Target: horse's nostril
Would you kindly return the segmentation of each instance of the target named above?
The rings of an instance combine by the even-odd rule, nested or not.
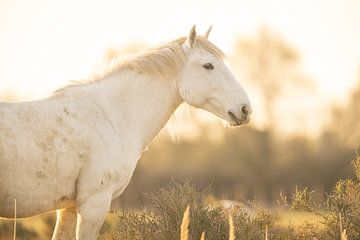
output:
[[[241,108],[242,113],[246,116],[248,115],[250,111],[250,107],[247,105],[243,105]]]

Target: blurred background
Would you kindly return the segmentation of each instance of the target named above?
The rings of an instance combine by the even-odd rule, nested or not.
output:
[[[161,42],[186,35],[194,23],[199,34],[203,33],[212,25],[210,40],[226,53],[228,63],[247,92],[254,108],[251,124],[237,128],[225,128],[219,119],[203,111],[186,106],[182,117],[171,121],[173,134],[164,131],[155,140],[139,162],[130,184],[122,196],[112,204],[114,208],[137,208],[146,204],[145,195],[175,179],[191,178],[194,183],[201,186],[212,185],[211,193],[215,199],[257,199],[268,206],[275,206],[280,190],[293,191],[296,186],[313,188],[320,197],[333,186],[339,178],[353,177],[350,162],[357,154],[360,142],[360,16],[360,2],[356,0],[312,0],[300,1],[273,0],[234,1],[224,0],[220,2],[183,0],[179,2],[161,0],[143,1],[127,1],[107,0],[101,1],[77,0],[48,1],[42,0],[0,0],[0,101],[22,101],[42,98],[72,80],[85,79],[100,70],[109,63],[114,56],[133,53]]]

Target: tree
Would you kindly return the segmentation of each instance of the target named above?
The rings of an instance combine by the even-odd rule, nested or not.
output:
[[[287,44],[280,36],[266,28],[261,28],[254,38],[240,39],[236,42],[235,49],[235,55],[233,60],[237,67],[245,72],[245,77],[258,89],[263,99],[263,104],[267,121],[267,129],[273,128],[275,126],[274,115],[276,108],[276,102],[283,92],[285,88],[290,86],[301,87],[310,87],[310,82],[302,73],[299,68],[299,64],[300,58],[298,52],[292,47]]]
[[[332,121],[329,127],[334,134],[338,136],[338,141],[343,144],[352,149],[358,149],[360,146],[360,120],[359,122],[360,116],[360,74],[359,76],[358,84],[352,92],[349,99],[347,105],[343,106],[338,106],[334,107],[332,115]]]

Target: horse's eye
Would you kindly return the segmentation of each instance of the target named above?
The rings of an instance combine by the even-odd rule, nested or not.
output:
[[[214,69],[214,67],[211,63],[207,63],[203,65],[204,68],[210,70]]]

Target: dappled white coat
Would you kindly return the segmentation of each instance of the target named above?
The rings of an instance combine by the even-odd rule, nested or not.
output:
[[[144,149],[163,127],[177,107],[184,101],[192,105],[206,109],[227,120],[233,125],[239,125],[248,121],[250,113],[250,104],[245,92],[216,54],[206,47],[207,40],[197,38],[194,27],[187,39],[176,41],[171,45],[155,48],[159,52],[174,52],[171,46],[179,45],[184,56],[169,64],[159,61],[144,67],[150,61],[146,57],[143,62],[136,58],[97,80],[89,83],[72,85],[58,91],[52,97],[37,101],[18,103],[0,103],[0,217],[12,218],[14,214],[14,198],[17,203],[17,217],[27,217],[59,209],[56,227],[53,239],[95,239],[109,209],[111,201],[120,195],[128,183],[139,159]],[[170,67],[175,64],[172,72],[162,77],[148,69],[159,67]],[[204,69],[202,65],[211,61],[216,70]],[[223,77],[212,84],[206,83],[212,80],[212,73],[216,78]],[[193,80],[196,75],[197,82]]]

